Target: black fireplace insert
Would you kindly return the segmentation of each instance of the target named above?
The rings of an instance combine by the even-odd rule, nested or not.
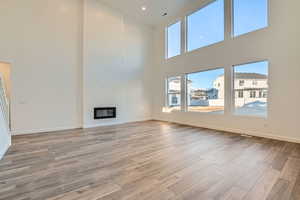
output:
[[[103,119],[116,118],[116,107],[101,107],[97,108],[94,108],[94,119]]]

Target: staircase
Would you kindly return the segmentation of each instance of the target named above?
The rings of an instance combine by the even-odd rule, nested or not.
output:
[[[2,113],[4,116],[5,121],[7,125],[8,130],[10,130],[10,110],[9,101],[7,97],[5,83],[3,77],[2,78],[0,74],[0,80],[1,78],[0,83],[0,108],[2,112]]]
[[[7,94],[4,80],[2,76],[0,74],[0,160],[1,160],[11,145],[11,141],[10,124],[10,106],[9,101],[6,94]]]

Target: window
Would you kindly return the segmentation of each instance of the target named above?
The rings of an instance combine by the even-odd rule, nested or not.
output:
[[[188,111],[202,112],[207,113],[223,113],[224,109],[224,68],[221,69],[217,69],[195,73],[187,74],[187,96],[188,94],[187,101]]]
[[[239,98],[243,98],[244,94],[243,96],[243,91],[238,91],[238,96]]]
[[[263,98],[267,98],[267,93],[269,92],[265,91],[263,93]]]
[[[211,3],[205,7],[187,17],[187,50],[190,51],[206,46],[219,42],[224,40],[224,0],[216,0],[212,3]]]
[[[264,28],[268,26],[268,0],[233,0],[233,27],[234,35],[235,37],[240,35]]]
[[[245,81],[243,80],[239,80],[239,84],[240,86],[244,86]]]
[[[267,99],[268,83],[268,64],[267,60],[262,62],[259,62],[247,64],[242,65],[234,66],[234,90],[237,92],[234,92],[235,96],[235,113],[239,115],[243,115],[258,116],[267,117],[267,103],[268,103]],[[241,79],[244,81],[244,85],[242,87],[240,84]],[[243,97],[241,98],[239,94],[243,90]],[[255,81],[258,83],[256,85],[252,85],[253,81]],[[258,92],[262,90],[264,92]]]
[[[259,98],[262,98],[263,97],[262,93],[264,92],[260,91],[259,92]]]
[[[173,110],[180,110],[181,108],[181,77],[179,76],[175,77],[171,77],[167,79],[167,101],[168,107],[172,109]]]
[[[169,26],[167,29],[167,58],[170,58],[181,54],[181,22],[178,22],[174,24]]]
[[[256,96],[256,91],[250,91],[250,98],[255,98]]]

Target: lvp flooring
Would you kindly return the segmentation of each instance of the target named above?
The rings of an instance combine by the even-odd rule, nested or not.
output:
[[[260,138],[247,138],[236,134],[156,121],[149,121],[122,125],[80,130],[74,130],[51,133],[17,136],[13,137],[13,144],[6,156],[0,162],[0,200],[124,200],[128,199],[137,200],[181,200],[185,199],[200,200],[237,200],[241,199],[248,200],[272,199],[281,200],[300,200],[300,145],[296,144]]]

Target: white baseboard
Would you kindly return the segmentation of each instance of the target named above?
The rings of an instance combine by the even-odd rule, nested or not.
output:
[[[283,136],[266,133],[255,131],[247,130],[247,131],[234,128],[223,127],[211,125],[200,125],[192,123],[186,123],[175,121],[163,120],[159,119],[155,119],[155,120],[162,121],[179,124],[197,127],[223,131],[239,134],[242,134],[257,137],[265,138],[283,141],[295,143],[300,143],[300,139],[298,138],[287,137]]]
[[[123,124],[130,123],[138,122],[152,120],[149,118],[145,118],[145,119],[125,121],[118,122],[102,123],[92,125],[74,126],[66,127],[48,128],[42,129],[24,130],[15,130],[11,131],[12,135],[23,135],[39,133],[44,133],[61,131],[68,130],[84,128],[91,128],[107,126],[115,125],[119,125]]]
[[[130,123],[140,122],[152,120],[152,118],[147,118],[143,119],[137,120],[128,121],[114,122],[102,123],[90,125],[83,125],[83,128],[87,129],[88,128],[94,128],[108,126],[116,125],[120,125]]]
[[[83,128],[79,126],[71,126],[69,127],[65,127],[49,128],[41,129],[25,130],[14,130],[12,131],[12,135],[24,135],[28,134],[43,133],[52,132],[68,130]]]

